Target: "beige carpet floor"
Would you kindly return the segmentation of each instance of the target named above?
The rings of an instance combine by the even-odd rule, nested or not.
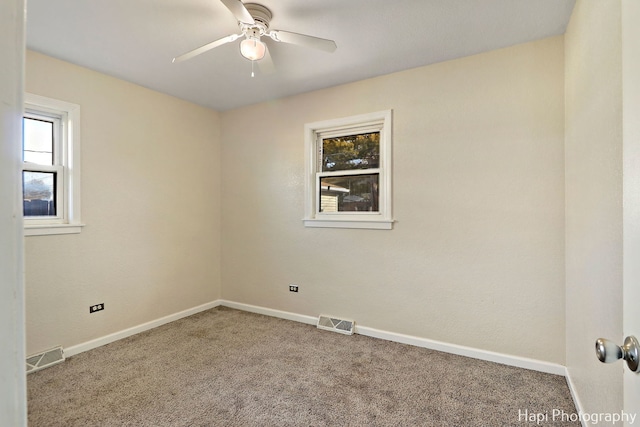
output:
[[[449,426],[524,426],[537,424],[525,420],[521,414],[548,413],[548,421],[536,425],[580,426],[576,423],[552,421],[552,410],[576,413],[564,377],[487,362],[358,335],[348,336],[317,329],[310,325],[219,307],[69,358],[66,362],[28,375],[28,418],[30,427],[75,426]]]

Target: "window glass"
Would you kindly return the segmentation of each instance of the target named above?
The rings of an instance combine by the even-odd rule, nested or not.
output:
[[[54,122],[26,117],[23,120],[23,160],[26,162],[44,165],[53,165],[54,160],[53,156],[54,138]]]
[[[378,168],[380,159],[380,132],[372,132],[372,133],[326,138],[322,139],[322,172],[331,171],[365,169]]]
[[[56,192],[56,172],[41,172],[23,171],[23,200],[24,216],[56,216],[55,196]]]
[[[335,212],[379,212],[379,195],[378,191],[379,183],[379,174],[367,174],[365,175],[356,175],[320,177],[320,212],[326,213]]]

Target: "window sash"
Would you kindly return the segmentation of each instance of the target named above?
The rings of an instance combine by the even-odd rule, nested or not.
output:
[[[65,178],[64,167],[57,165],[52,166],[46,165],[24,164],[22,170],[24,172],[34,172],[51,173],[55,174],[55,183],[54,185],[55,193],[53,197],[54,203],[56,207],[56,215],[36,216],[23,216],[24,220],[39,224],[47,224],[58,223],[66,218],[65,189]],[[24,197],[24,180],[23,182],[23,199]]]
[[[34,224],[47,224],[58,223],[65,220],[66,216],[65,183],[64,150],[62,142],[63,140],[63,121],[64,115],[45,109],[41,112],[32,108],[26,108],[23,117],[31,119],[45,121],[53,123],[52,145],[52,165],[47,165],[23,161],[22,168],[23,172],[32,172],[55,173],[55,183],[54,187],[55,191],[53,198],[56,209],[56,215],[48,216],[24,216],[24,221]],[[24,157],[24,140],[23,142],[23,159]],[[24,196],[24,186],[23,188],[23,198]]]
[[[43,165],[43,164],[52,165],[60,164],[61,157],[59,152],[60,118],[58,117],[51,117],[30,113],[25,113],[23,116],[23,125],[26,119],[46,123],[51,123],[52,127],[51,141],[51,163],[43,163],[33,162],[26,160],[27,156],[26,153],[29,152],[33,153],[33,150],[27,150],[25,146],[26,127],[23,131],[23,142],[22,157],[24,163]]]
[[[378,185],[381,186],[381,183],[384,178],[384,172],[382,168],[352,169],[329,171],[322,171],[322,148],[323,140],[328,137],[324,134],[322,138],[317,138],[316,142],[319,148],[318,153],[318,169],[315,180],[315,194],[317,198],[315,205],[315,215],[319,217],[324,216],[328,216],[335,217],[341,215],[353,216],[362,215],[376,215],[380,217],[385,195],[383,191],[378,190],[379,204],[379,209],[376,211],[349,211],[325,212],[321,210],[321,179],[325,177],[351,176],[368,175],[378,174]],[[331,137],[350,136],[372,132],[368,130],[364,132],[354,133],[340,133]],[[382,154],[380,153],[381,158],[380,163],[382,166]]]
[[[324,156],[323,149],[323,141],[326,139],[348,136],[354,136],[372,133],[379,133],[382,139],[383,124],[379,123],[369,124],[358,126],[345,127],[339,130],[334,129],[317,132],[315,141],[316,145],[315,149],[316,159],[316,172],[322,172],[323,168],[323,160]],[[382,158],[382,153],[378,153]]]
[[[383,201],[381,198],[380,184],[382,177],[382,170],[378,168],[377,169],[373,169],[362,170],[357,170],[358,173],[340,173],[340,171],[332,172],[316,173],[316,195],[317,199],[316,208],[316,216],[356,215],[380,215],[380,211]],[[372,175],[377,175],[378,179],[377,181],[378,187],[377,195],[378,199],[378,210],[374,211],[337,211],[333,212],[321,210],[322,185],[321,184],[323,178],[331,177],[356,176],[370,176]],[[344,171],[347,172],[355,172],[353,171]]]
[[[66,114],[55,113],[45,108],[41,111],[35,109],[30,107],[26,107],[23,117],[36,120],[53,122],[53,165],[64,165],[64,160],[66,157],[66,153],[64,149],[66,140],[65,129],[64,123],[67,119]],[[24,145],[23,147],[23,160],[24,158]],[[24,162],[30,164],[30,162]]]

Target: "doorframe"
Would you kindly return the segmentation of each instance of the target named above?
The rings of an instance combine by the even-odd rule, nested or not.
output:
[[[638,305],[640,298],[640,25],[640,3],[636,0],[622,0],[621,12],[622,26],[622,124],[623,146],[623,322],[622,336],[633,335],[640,338],[640,311]],[[624,412],[640,415],[640,374],[631,372],[625,365],[623,378],[624,390]]]

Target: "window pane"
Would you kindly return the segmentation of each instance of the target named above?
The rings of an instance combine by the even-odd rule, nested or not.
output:
[[[331,138],[326,138],[322,140],[322,171],[351,170],[358,169],[379,168],[380,132],[369,133]]]
[[[54,123],[50,121],[39,120],[25,117],[23,120],[23,161],[33,163],[47,165],[53,165],[53,135]]]
[[[56,216],[55,190],[56,184],[56,172],[37,172],[23,171],[23,206],[24,216]]]
[[[326,212],[368,211],[379,212],[379,174],[369,174],[367,175],[339,176],[329,177],[320,177],[320,184],[321,190],[320,199],[320,212]]]

